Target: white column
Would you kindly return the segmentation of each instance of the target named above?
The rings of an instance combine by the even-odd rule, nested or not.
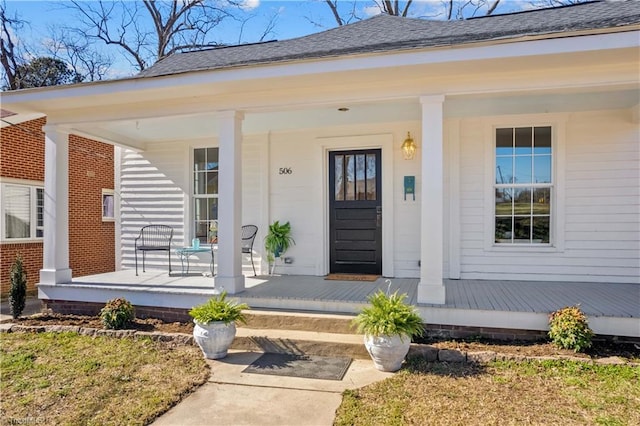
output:
[[[58,127],[49,125],[42,127],[45,134],[45,171],[44,194],[44,217],[43,268],[40,272],[40,283],[46,284],[71,283],[72,272],[69,266],[69,223],[68,219],[69,209],[68,191],[69,169],[69,135]]]
[[[443,281],[443,200],[444,195],[443,176],[444,157],[443,152],[443,105],[445,98],[442,94],[434,96],[424,96],[420,98],[422,109],[422,158],[421,171],[422,177],[421,200],[421,259],[420,280],[417,299],[419,303],[445,304],[445,289]]]
[[[218,266],[215,281],[215,287],[221,290],[225,290],[231,295],[245,290],[245,282],[242,270],[241,237],[242,215],[242,180],[241,159],[242,127],[243,113],[236,111],[221,111],[217,115],[219,138],[219,188],[218,211],[218,253],[217,258]]]

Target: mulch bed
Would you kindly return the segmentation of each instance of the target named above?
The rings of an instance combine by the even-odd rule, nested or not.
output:
[[[607,340],[594,340],[593,346],[584,353],[576,353],[572,351],[559,349],[549,342],[541,341],[534,342],[528,341],[503,341],[479,339],[469,340],[458,340],[430,338],[417,339],[416,343],[429,344],[439,349],[454,349],[465,352],[475,352],[490,351],[507,354],[516,354],[526,356],[569,356],[599,359],[615,356],[637,362],[640,361],[640,343],[611,341]],[[29,326],[66,325],[102,329],[103,325],[97,316],[50,314],[37,314],[32,316],[2,321],[0,323],[13,323]],[[139,331],[152,332],[193,334],[193,322],[165,322],[159,319],[147,318],[136,318],[130,328]]]

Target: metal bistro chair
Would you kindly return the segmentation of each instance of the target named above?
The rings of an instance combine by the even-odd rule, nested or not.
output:
[[[149,225],[142,228],[139,235],[135,240],[135,258],[136,276],[138,276],[138,267],[137,252],[142,250],[142,258],[143,272],[145,272],[145,259],[147,251],[167,251],[169,259],[169,274],[171,274],[171,242],[173,234],[173,230],[170,226],[162,225]]]
[[[258,227],[254,225],[243,225],[242,228],[242,238],[241,243],[242,249],[242,253],[250,254],[253,271],[255,276],[257,275],[256,272],[253,257],[253,246],[256,235],[257,235]]]

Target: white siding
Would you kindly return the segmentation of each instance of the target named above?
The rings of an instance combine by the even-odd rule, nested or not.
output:
[[[150,144],[150,148],[143,152],[124,151],[122,157],[121,170],[121,215],[122,237],[121,254],[123,268],[134,268],[134,239],[138,236],[140,228],[149,224],[166,224],[174,229],[173,247],[177,248],[190,245],[192,234],[191,193],[191,152],[194,147],[217,146],[217,140],[213,138],[209,141],[185,141],[157,144]],[[259,229],[254,245],[254,259],[257,271],[260,275],[262,247],[267,225],[267,204],[264,197],[265,187],[265,165],[268,160],[268,135],[245,135],[242,148],[243,186],[243,224],[256,224]],[[167,257],[165,253],[148,252],[146,266],[153,268],[166,268]],[[211,258],[206,253],[191,257],[191,263],[195,270],[207,270]],[[180,270],[180,259],[172,252],[172,265],[174,270]],[[247,255],[242,269],[248,272],[252,269]],[[141,261],[139,253],[139,265]]]
[[[562,222],[561,235],[556,235],[557,248],[531,250],[515,248],[492,248],[491,220],[492,192],[486,190],[486,174],[492,174],[485,161],[485,150],[493,148],[487,143],[486,129],[501,118],[462,120],[460,135],[461,145],[461,278],[580,281],[640,283],[640,144],[637,125],[630,120],[628,110],[575,113],[567,116],[564,135],[559,135],[559,144],[564,144],[565,162],[556,166],[563,189],[564,199],[555,201],[564,203],[564,213],[553,217]],[[547,121],[563,121],[562,117],[548,115]]]
[[[189,186],[185,180],[185,167],[189,157],[184,144],[155,144],[152,150],[139,153],[125,150],[122,156],[120,198],[122,254],[122,266],[126,268],[134,267],[134,240],[138,236],[140,228],[149,224],[163,224],[171,226],[174,230],[174,247],[181,247],[184,242],[184,206],[188,198],[184,195]],[[166,253],[148,252],[146,265],[153,268],[166,267]]]

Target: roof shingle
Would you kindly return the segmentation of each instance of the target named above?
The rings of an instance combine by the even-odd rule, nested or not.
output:
[[[576,31],[605,29],[631,25],[640,23],[640,1],[629,0],[621,2],[603,1],[579,4],[571,6],[453,21],[439,21],[397,17],[384,14],[372,18],[307,36],[288,40],[214,48],[206,50],[173,54],[140,73],[137,77],[152,77],[204,70],[214,70],[254,64],[265,64],[304,59],[316,59],[357,54],[405,50],[430,47],[451,46],[469,43]]]

